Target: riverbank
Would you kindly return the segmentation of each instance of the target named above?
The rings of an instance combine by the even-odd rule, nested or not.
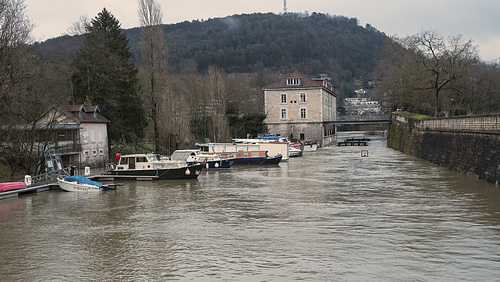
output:
[[[431,162],[455,171],[476,177],[498,185],[500,181],[500,115],[489,115],[446,118],[427,118],[415,117],[393,113],[388,136],[388,147]]]

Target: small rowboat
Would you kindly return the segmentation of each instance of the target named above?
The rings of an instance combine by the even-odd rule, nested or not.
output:
[[[123,184],[104,184],[99,182],[93,181],[88,178],[83,176],[78,175],[76,176],[70,176],[63,178],[58,178],[58,183],[61,189],[65,191],[72,192],[84,192],[103,191],[114,188],[119,185],[121,186]]]

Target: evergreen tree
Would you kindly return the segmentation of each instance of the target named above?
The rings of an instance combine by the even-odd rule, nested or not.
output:
[[[110,143],[125,142],[125,143],[136,142],[143,137],[146,124],[145,111],[138,93],[139,87],[137,75],[138,71],[134,64],[128,62],[131,56],[126,35],[122,32],[119,21],[108,11],[104,8],[91,22],[86,28],[86,33],[84,37],[84,43],[72,63],[75,71],[72,77],[73,89],[73,103],[81,103],[88,97],[93,103],[99,105],[103,115],[111,121],[109,128]]]

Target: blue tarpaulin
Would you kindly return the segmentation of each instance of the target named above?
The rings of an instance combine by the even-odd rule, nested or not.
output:
[[[83,183],[98,186],[100,189],[103,185],[103,183],[93,181],[86,177],[78,175],[74,176],[69,176],[64,178],[66,181],[71,182]]]
[[[270,140],[278,140],[282,137],[280,136],[266,136],[261,139]]]

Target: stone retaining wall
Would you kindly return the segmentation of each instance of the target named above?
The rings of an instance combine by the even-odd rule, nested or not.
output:
[[[466,132],[495,132],[500,133],[500,114],[493,114],[489,115],[473,116],[468,116],[445,118],[428,118],[417,121],[415,124],[419,129],[430,130],[446,130]]]
[[[474,176],[492,183],[500,184],[500,115],[491,115],[450,118],[429,118],[418,120],[393,114],[391,121],[388,138],[388,147],[395,149],[410,155],[418,157],[459,172]]]

